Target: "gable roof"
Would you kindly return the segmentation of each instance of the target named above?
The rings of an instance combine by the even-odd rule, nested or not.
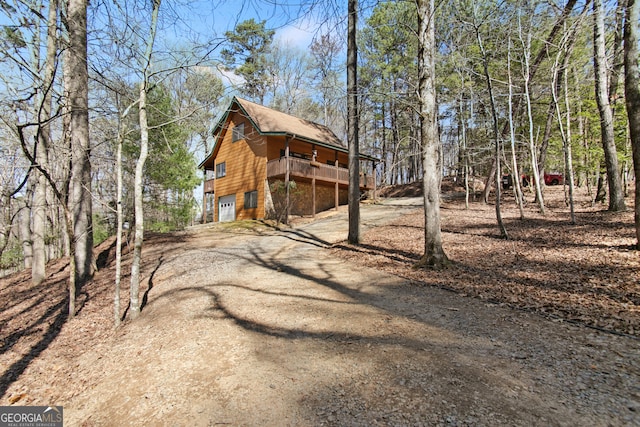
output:
[[[213,156],[220,141],[220,136],[229,116],[233,112],[239,112],[247,118],[260,135],[287,136],[332,149],[347,153],[348,149],[342,142],[328,127],[281,112],[238,97],[234,97],[229,107],[212,132],[216,137],[212,151],[200,164],[200,168]],[[372,157],[361,155],[363,159],[376,160]]]
[[[294,136],[299,139],[304,139],[309,141],[342,149],[346,148],[340,140],[328,127],[262,106],[258,104],[239,98],[235,98],[241,108],[247,117],[261,134],[282,135],[287,135]]]

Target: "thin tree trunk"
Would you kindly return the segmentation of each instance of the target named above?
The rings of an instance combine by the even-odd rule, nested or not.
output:
[[[469,209],[469,162],[467,150],[467,141],[466,122],[466,118],[464,115],[463,100],[461,94],[461,98],[459,101],[459,112],[460,118],[459,123],[460,129],[461,149],[461,153],[463,168],[463,175],[465,191],[465,209]]]
[[[443,249],[442,245],[440,211],[440,200],[442,148],[438,133],[434,54],[436,50],[435,37],[434,0],[417,0],[418,24],[418,71],[419,75],[418,86],[420,125],[420,137],[422,152],[424,209],[425,215],[425,243],[424,254],[416,266],[440,269],[448,267],[450,262]]]
[[[605,169],[602,164],[599,164],[598,168],[596,171],[597,180],[596,189],[596,193],[592,205],[594,205],[597,203],[604,203],[606,199],[607,193],[606,189],[607,185],[607,178],[606,174]]]
[[[140,84],[138,104],[139,112],[140,138],[140,153],[135,167],[134,188],[135,229],[134,236],[134,247],[131,271],[130,292],[130,306],[129,315],[131,319],[136,319],[140,313],[140,300],[139,295],[141,256],[144,234],[143,193],[142,183],[144,167],[148,154],[149,134],[147,111],[147,94],[149,90],[149,76],[151,69],[151,61],[157,26],[158,16],[161,0],[153,0],[153,8],[150,29],[150,34],[147,44],[144,57],[145,65],[143,71],[143,80]]]
[[[64,189],[61,190],[57,181],[53,179],[51,175],[42,165],[38,164],[35,158],[28,149],[24,133],[24,129],[35,124],[29,124],[25,125],[18,125],[16,131],[23,152],[33,168],[37,169],[46,179],[50,186],[58,203],[62,206],[64,213],[65,230],[68,235],[72,235],[73,231],[73,213],[69,207],[69,195],[68,191],[69,185],[68,179],[63,183]],[[68,288],[69,308],[68,317],[73,318],[75,314],[76,278],[76,270],[74,246],[71,243],[71,239],[65,239],[66,246],[65,250],[69,255],[69,279]],[[34,125],[39,127],[39,122]]]
[[[545,215],[544,199],[542,193],[542,186],[536,152],[534,132],[534,127],[530,87],[530,65],[529,63],[531,51],[531,39],[532,35],[530,29],[527,33],[526,42],[522,34],[521,17],[518,15],[518,33],[523,50],[524,67],[523,70],[523,86],[525,98],[528,124],[528,143],[532,174],[533,174],[533,184],[535,189],[536,199],[541,214]]]
[[[30,177],[33,193],[33,199],[31,203],[31,238],[32,252],[31,267],[33,284],[40,284],[45,278],[45,245],[44,240],[45,236],[46,214],[46,179],[36,171]],[[41,71],[40,48],[42,44],[40,26],[36,25],[32,42],[31,59],[33,70]],[[45,104],[44,87],[48,84],[42,81],[37,89],[34,106],[34,114],[36,123],[41,123],[46,113],[42,110]],[[48,144],[44,140],[44,129],[39,124],[37,135],[37,146],[34,153],[37,161],[46,167],[46,152]],[[31,6],[36,10],[42,10],[42,1],[36,1]]]
[[[609,100],[612,106],[613,115],[615,115],[615,108],[613,108],[620,97],[618,93],[620,80],[624,64],[623,40],[624,24],[624,19],[626,4],[626,0],[618,0],[618,4],[616,8],[616,18],[613,50],[611,71],[609,75],[609,85],[608,90]]]
[[[515,196],[520,215],[520,220],[525,218],[523,206],[523,197],[520,184],[520,175],[517,162],[516,153],[516,139],[513,118],[513,91],[511,73],[511,62],[510,55],[511,41],[509,41],[508,56],[508,109],[511,147],[512,167],[512,180],[515,191]]]
[[[571,122],[570,105],[569,100],[568,77],[565,69],[564,78],[565,82],[564,87],[566,118],[566,144],[564,144],[564,149],[566,177],[568,178],[569,199],[571,223],[576,224],[574,201],[574,182],[572,158],[572,151]],[[566,59],[570,56],[567,52]],[[569,61],[565,60],[565,64]],[[566,178],[564,183],[567,183]]]
[[[555,106],[558,122],[559,129],[562,137],[565,162],[565,182],[569,180],[569,202],[571,219],[571,223],[575,225],[575,216],[573,194],[574,196],[574,187],[571,148],[570,119],[570,107],[568,97],[568,86],[567,71],[569,62],[575,42],[575,37],[582,21],[578,20],[573,25],[571,29],[563,41],[562,46],[565,48],[559,50],[554,64],[552,68],[553,75],[552,90],[553,103]],[[558,93],[563,87],[563,79],[564,81],[566,117],[567,128],[565,129],[563,124],[562,117],[558,100]],[[562,57],[562,64],[560,62]]]
[[[635,177],[635,191],[634,198],[635,202],[634,215],[637,242],[636,247],[640,251],[640,73],[638,63],[639,52],[638,45],[639,41],[638,34],[638,25],[640,6],[639,0],[628,0],[626,11],[626,15],[624,31],[624,53],[625,75],[625,96],[629,126]]]
[[[18,223],[20,240],[23,253],[23,265],[25,269],[32,267],[33,255],[32,241],[31,222],[31,208],[28,202],[32,199],[33,187],[32,185],[27,185],[26,195],[25,196],[19,207]]]
[[[348,194],[349,218],[348,242],[351,244],[359,244],[360,240],[360,224],[359,163],[359,126],[357,72],[357,48],[356,37],[358,0],[348,0],[348,7],[347,68],[347,101],[349,162],[349,190]]]
[[[562,29],[565,22],[570,15],[578,0],[568,0],[561,15],[550,32],[540,50],[531,64],[529,80],[533,80],[538,68],[544,59],[548,57],[549,53],[549,48],[555,44],[555,39],[559,31]],[[499,184],[500,180],[494,180],[496,169],[495,158],[485,182],[485,187],[483,191],[483,199],[485,203],[487,203],[491,187],[491,183],[495,181]],[[520,106],[518,97],[513,110],[519,111]],[[502,134],[505,135],[508,131],[508,127],[506,124],[503,128]]]
[[[570,201],[569,199],[571,223],[576,224],[573,202],[573,185],[572,168],[568,163],[570,160],[570,146],[569,131],[564,128],[561,111],[558,102],[558,97],[557,92],[561,84],[560,80],[563,76],[565,70],[562,68],[558,68],[554,73],[554,80],[552,86],[552,94],[556,108],[557,120],[563,143],[563,148],[565,160],[565,180],[569,178],[569,185]],[[565,58],[569,58],[569,52],[567,52]],[[566,62],[559,67],[565,67]],[[557,61],[554,67],[558,67]],[[565,114],[569,115],[569,109]],[[567,123],[569,123],[569,119],[567,116]],[[568,109],[568,99],[566,106]]]
[[[385,107],[384,109],[385,104],[383,101],[381,104],[382,130],[382,166],[383,164],[382,177],[383,181],[382,184],[390,184],[391,181],[389,176],[388,159],[388,146],[386,136],[386,128]]]
[[[49,4],[49,9],[47,25],[47,48],[44,65],[44,75],[41,90],[42,91],[37,113],[37,122],[42,124],[38,130],[38,147],[36,155],[37,162],[45,169],[49,169],[49,152],[51,144],[51,128],[50,123],[52,107],[52,88],[55,75],[55,65],[57,49],[57,37],[56,37],[58,5],[56,0],[51,0]],[[32,281],[35,285],[46,278],[46,264],[47,258],[45,240],[47,221],[47,179],[40,173],[36,171],[37,181],[35,188],[33,207],[33,217],[32,236],[33,248]]]
[[[122,149],[124,140],[126,133],[123,125],[119,135],[116,156],[116,178],[117,182],[116,193],[116,217],[117,221],[116,240],[115,270],[114,299],[114,326],[118,327],[121,322],[120,294],[121,274],[123,219],[122,194],[123,185],[122,164]],[[124,121],[122,117],[120,122]]]
[[[609,100],[604,25],[604,19],[601,0],[593,0],[594,32],[594,58],[595,92],[600,118],[602,141],[605,157],[605,162],[609,187],[609,211],[622,211],[626,209],[622,187],[620,181],[616,146],[614,137],[613,114]]]
[[[479,28],[476,26],[476,35],[482,56],[484,75],[486,81],[489,94],[492,117],[492,124],[495,147],[494,170],[495,168],[495,189],[496,199],[495,206],[497,223],[500,231],[500,236],[505,239],[509,238],[506,228],[502,219],[501,210],[501,189],[500,185],[501,177],[501,166],[500,168],[501,149],[500,136],[498,128],[498,119],[493,91],[493,86],[488,66],[488,59],[480,34]]]

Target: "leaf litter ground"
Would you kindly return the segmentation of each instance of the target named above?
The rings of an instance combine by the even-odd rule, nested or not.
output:
[[[541,215],[530,193],[525,208],[525,218],[521,219],[511,190],[504,194],[502,212],[510,240],[500,239],[494,205],[471,200],[467,209],[460,193],[450,192],[441,207],[444,252],[454,262],[450,269],[435,271],[413,268],[424,251],[424,214],[418,211],[365,233],[361,247],[342,247],[341,256],[411,279],[418,285],[435,286],[496,303],[533,311],[557,319],[576,322],[618,333],[640,336],[640,253],[634,249],[633,201],[628,198],[629,211],[618,213],[607,212],[602,204],[593,206],[581,188],[576,203],[576,224],[571,224],[562,186],[546,187],[546,215]],[[411,184],[403,191],[397,187],[392,190],[396,196],[419,194],[417,187]]]
[[[633,213],[607,213],[601,205],[592,207],[585,196],[578,203],[577,224],[571,226],[562,187],[547,187],[548,214],[542,217],[530,201],[524,220],[520,220],[511,194],[505,194],[503,215],[512,240],[498,239],[494,207],[473,200],[466,210],[458,189],[445,182],[442,221],[444,249],[455,265],[446,271],[419,271],[412,267],[422,253],[423,216],[420,209],[364,233],[362,246],[335,245],[331,253],[374,271],[383,270],[407,279],[407,293],[413,314],[384,323],[336,317],[335,328],[360,326],[387,336],[400,336],[402,327],[415,333],[416,343],[426,336],[413,320],[431,316],[450,326],[449,317],[463,330],[474,331],[478,342],[486,333],[489,345],[479,353],[484,371],[502,373],[512,380],[534,371],[526,389],[553,403],[542,413],[567,408],[571,411],[538,422],[562,425],[579,412],[582,421],[595,425],[640,423],[640,392],[638,388],[637,339],[640,335],[639,256],[633,249]],[[113,240],[96,247],[100,269],[92,282],[83,287],[78,297],[79,314],[72,320],[65,319],[67,263],[62,259],[49,264],[50,277],[42,285],[32,286],[25,271],[0,279],[0,376],[1,404],[68,404],[85,426],[99,424],[92,406],[131,390],[118,389],[134,381],[143,387],[142,401],[123,394],[117,405],[151,406],[149,414],[159,414],[173,391],[170,387],[171,371],[180,368],[181,353],[170,350],[173,369],[159,362],[163,344],[149,353],[154,343],[172,340],[179,350],[189,345],[190,334],[175,335],[175,330],[184,330],[178,308],[160,311],[156,293],[186,285],[181,277],[201,271],[196,281],[214,280],[201,255],[211,252],[211,236],[203,232],[150,235],[146,238],[143,293],[151,302],[137,328],[133,322],[113,330]],[[474,376],[454,353],[459,343],[408,357],[402,349],[375,341],[360,345],[351,341],[343,343],[329,335],[319,341],[327,354],[318,353],[316,340],[309,349],[301,342],[289,344],[267,337],[258,337],[272,354],[282,344],[281,360],[291,355],[321,365],[331,354],[340,354],[332,368],[344,386],[329,390],[308,388],[298,401],[292,400],[282,407],[271,396],[275,379],[266,370],[256,377],[261,360],[251,360],[243,372],[227,367],[243,359],[211,359],[211,349],[201,353],[215,375],[208,387],[218,383],[227,370],[237,376],[217,413],[224,414],[242,394],[232,391],[263,376],[267,394],[254,384],[251,394],[255,400],[290,415],[311,404],[319,405],[315,414],[297,414],[310,425],[319,420],[326,424],[387,425],[391,423],[422,425],[411,420],[428,420],[427,425],[527,425],[531,421],[512,409],[524,392],[509,381]],[[200,334],[213,342],[220,339],[219,348],[241,348],[247,334],[234,328],[219,336],[212,326],[231,322],[223,317],[204,322]],[[534,320],[536,314],[595,328],[593,334],[562,328],[547,334],[544,323]],[[465,403],[458,399],[461,387],[469,387],[479,397],[486,386],[507,394],[492,403],[481,399]],[[396,397],[410,395],[396,407],[386,407],[393,401],[370,393],[391,393],[384,384],[405,384],[410,372],[412,380],[421,387],[415,395],[407,386],[393,388]],[[429,288],[443,288],[467,297],[468,303],[449,303],[446,296],[423,298]],[[389,369],[362,372],[361,353]],[[345,396],[344,385],[360,381],[361,402]],[[158,362],[161,378],[142,378],[144,367]],[[296,376],[296,384],[310,384],[319,373]],[[512,307],[534,316],[520,318],[497,306]],[[119,408],[103,414],[127,420],[128,412]],[[395,190],[397,196],[417,194],[416,186]],[[449,372],[442,381],[424,366]],[[260,421],[259,414],[245,414],[245,424]],[[406,302],[383,299],[381,303],[404,308]],[[211,422],[211,415],[197,411],[204,426]],[[283,321],[283,312],[276,310],[269,321]],[[123,279],[122,302],[128,299],[126,275]],[[262,233],[249,227],[240,231],[248,236]],[[154,381],[163,385],[161,394],[153,395]],[[125,254],[123,271],[129,272],[131,259]],[[270,307],[257,297],[253,307]],[[434,309],[435,300],[442,300],[445,308]],[[549,400],[559,386],[565,391]],[[184,366],[193,366],[196,360],[188,358]],[[434,358],[427,366],[421,356]],[[226,238],[217,230],[217,242]],[[352,362],[351,372],[341,365]],[[615,333],[629,338],[614,340]],[[494,345],[491,355],[481,355]],[[243,300],[237,307],[251,307]],[[209,403],[220,404],[218,395]]]

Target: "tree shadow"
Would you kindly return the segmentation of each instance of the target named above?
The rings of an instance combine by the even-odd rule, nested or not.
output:
[[[154,278],[157,272],[162,265],[164,261],[164,255],[161,255],[156,266],[153,271],[152,271],[148,280],[148,285],[147,289],[144,294],[141,303],[140,310],[143,310],[147,306],[150,292],[154,286]],[[128,306],[127,309],[128,311]]]
[[[32,346],[26,354],[12,364],[4,371],[0,377],[0,397],[3,397],[12,383],[16,381],[24,372],[32,361],[38,357],[55,339],[59,334],[68,317],[68,298],[65,298],[55,305],[50,307],[39,319],[27,328],[9,336],[2,347],[2,353],[6,352],[10,348],[28,331],[35,333],[40,331],[34,331],[38,326],[48,323],[48,327],[39,341]]]

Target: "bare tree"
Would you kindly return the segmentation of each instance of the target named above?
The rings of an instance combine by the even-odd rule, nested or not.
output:
[[[521,17],[519,14],[518,19],[518,33],[523,49],[523,90],[525,97],[528,126],[528,144],[531,164],[531,168],[533,173],[536,198],[541,214],[545,216],[545,210],[544,201],[541,189],[542,187],[539,170],[537,163],[537,159],[534,134],[534,126],[532,108],[530,84],[530,69],[531,39],[532,37],[530,29],[527,33],[526,41],[522,33]]]
[[[422,152],[424,209],[425,215],[425,244],[424,253],[416,266],[438,269],[446,268],[450,262],[443,249],[442,244],[440,214],[440,191],[442,175],[442,147],[438,133],[436,92],[435,81],[435,64],[434,57],[436,49],[435,38],[434,0],[416,0],[418,17],[418,71],[419,75],[418,84],[420,128],[420,137]]]
[[[508,240],[508,234],[502,218],[501,209],[501,146],[502,144],[498,126],[498,116],[493,88],[493,81],[490,74],[488,56],[483,43],[479,25],[475,24],[475,28],[476,36],[482,57],[484,77],[486,81],[491,109],[492,123],[492,128],[494,140],[495,195],[496,199],[495,204],[496,217],[501,237]]]
[[[566,20],[570,17],[574,7],[577,3],[577,0],[568,0],[563,9],[561,14],[557,19],[534,59],[531,63],[529,69],[529,82],[533,81],[538,70],[544,59],[549,56],[550,48],[554,46],[556,38],[563,27]],[[483,191],[483,199],[486,203],[492,187],[492,181],[500,182],[494,179],[496,173],[496,164],[494,160],[489,173],[485,182],[485,187]],[[520,108],[519,99],[521,98],[517,98],[513,109],[518,113]],[[553,107],[550,107],[548,118],[550,124],[553,117]],[[505,124],[502,131],[503,136],[507,133],[509,125]]]
[[[638,45],[639,41],[638,34],[638,24],[640,8],[640,3],[636,0],[628,0],[626,11],[626,16],[624,30],[624,55],[625,77],[625,96],[633,156],[635,179],[635,207],[634,214],[637,244],[636,245],[637,249],[640,250],[640,73],[638,65],[639,52]]]
[[[315,40],[310,48],[316,68],[316,75],[317,87],[320,92],[323,111],[323,124],[331,128],[336,128],[337,124],[337,109],[335,105],[340,95],[338,92],[339,84],[339,68],[336,63],[336,58],[342,49],[338,39],[328,33],[320,35],[319,39]]]
[[[348,156],[349,178],[348,204],[349,214],[349,219],[348,242],[351,244],[359,244],[360,238],[360,212],[359,165],[359,128],[357,70],[357,46],[356,37],[358,0],[349,0],[348,5],[347,70],[347,103],[348,125],[348,144],[349,152]]]
[[[39,95],[35,105],[35,116],[38,122],[43,124],[38,130],[37,134],[38,142],[38,148],[35,153],[37,162],[45,168],[49,169],[49,152],[51,144],[51,118],[53,85],[56,67],[57,39],[57,18],[58,6],[57,1],[49,1],[49,11],[47,21],[47,48],[44,63],[44,71],[41,85],[37,90]],[[35,180],[33,194],[31,230],[32,252],[32,282],[36,284],[42,282],[46,277],[46,252],[45,241],[47,212],[47,179],[37,171],[33,176]],[[39,50],[39,43],[35,45],[33,58],[34,70],[41,69]]]
[[[507,67],[508,69],[508,118],[510,134],[512,169],[512,180],[515,192],[515,196],[520,215],[520,219],[524,219],[523,198],[520,182],[520,175],[518,167],[516,152],[516,142],[515,127],[513,113],[513,86],[511,72],[511,40],[509,40],[508,45]]]
[[[142,181],[144,166],[148,155],[149,137],[149,131],[147,113],[147,95],[150,89],[150,79],[153,49],[157,28],[159,11],[161,0],[153,0],[153,6],[150,25],[150,31],[143,59],[143,78],[140,84],[138,103],[140,132],[140,153],[135,167],[134,190],[135,217],[134,248],[131,272],[130,307],[129,314],[132,320],[140,315],[140,307],[139,290],[141,257],[144,234],[143,195],[143,186]]]
[[[68,46],[65,52],[63,71],[65,87],[65,97],[68,103],[71,157],[70,208],[73,212],[73,241],[78,283],[81,284],[92,276],[94,268],[93,249],[90,145],[89,136],[89,112],[88,95],[89,91],[87,53],[87,12],[88,0],[68,0],[63,20],[68,34]]]
[[[605,158],[609,191],[609,211],[624,211],[626,208],[623,191],[618,170],[618,164],[617,153],[614,136],[613,113],[610,103],[608,89],[607,64],[605,42],[604,14],[601,0],[593,0],[594,38],[594,58],[595,92],[600,117],[601,135]]]

